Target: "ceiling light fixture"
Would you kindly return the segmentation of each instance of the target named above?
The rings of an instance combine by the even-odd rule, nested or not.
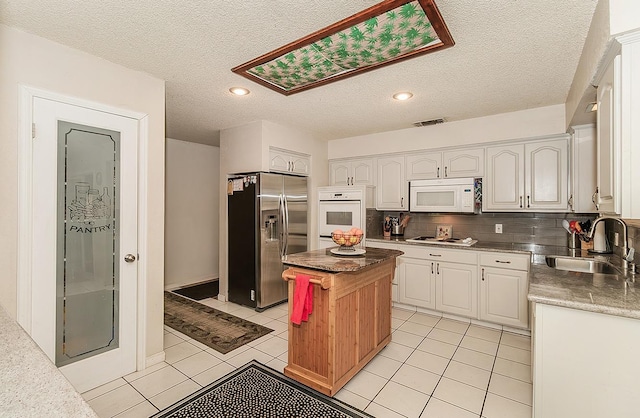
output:
[[[235,95],[240,96],[248,95],[250,92],[248,89],[240,87],[233,87],[229,89],[230,92]]]
[[[261,85],[285,95],[293,94],[397,62],[453,46],[454,41],[436,5],[434,0],[385,0],[380,3],[313,33],[236,67],[232,71]]]
[[[598,107],[597,102],[592,102],[587,105],[586,112],[593,112],[597,111]]]
[[[393,98],[396,100],[400,101],[404,101],[409,99],[413,97],[413,94],[410,92],[401,92],[393,95]]]

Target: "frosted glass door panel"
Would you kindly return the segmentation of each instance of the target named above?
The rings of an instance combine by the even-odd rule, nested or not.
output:
[[[117,348],[119,331],[119,269],[118,258],[119,251],[118,212],[120,171],[119,158],[121,133],[62,121],[58,121],[58,175],[56,293],[56,366],[62,366]]]

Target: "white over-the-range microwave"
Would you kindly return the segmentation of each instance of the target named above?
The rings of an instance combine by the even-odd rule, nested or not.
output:
[[[476,213],[475,194],[475,178],[453,178],[451,179],[415,180],[409,182],[409,212],[415,212],[465,213]]]

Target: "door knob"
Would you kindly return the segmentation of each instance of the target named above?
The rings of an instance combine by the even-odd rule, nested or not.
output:
[[[132,254],[127,254],[126,256],[125,254],[124,260],[125,262],[130,263],[134,262],[136,260],[136,256],[135,256]]]

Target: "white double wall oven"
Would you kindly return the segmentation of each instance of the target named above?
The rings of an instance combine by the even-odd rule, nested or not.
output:
[[[367,191],[365,186],[351,186],[345,187],[335,186],[319,187],[318,196],[319,207],[318,214],[318,249],[334,247],[337,245],[331,240],[331,233],[337,229],[347,231],[353,227],[361,228],[366,235],[366,204],[365,200]],[[364,238],[360,245],[364,246],[365,240]]]

